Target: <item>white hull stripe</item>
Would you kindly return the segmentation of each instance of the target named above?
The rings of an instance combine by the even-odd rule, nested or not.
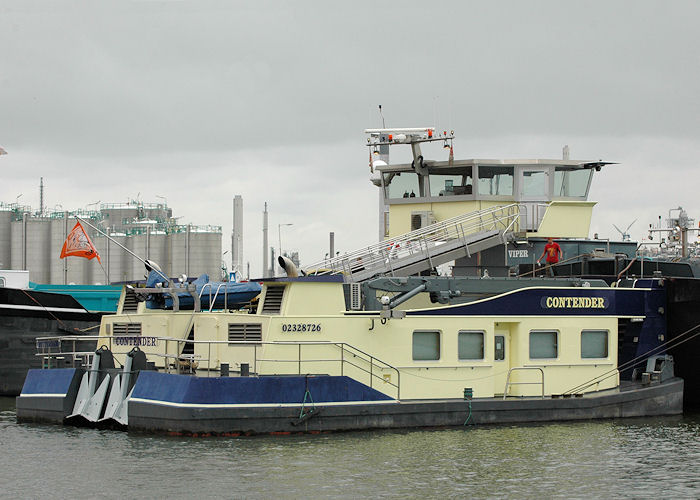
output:
[[[63,394],[53,393],[22,393],[21,392],[20,397],[54,397],[58,398],[60,397],[64,397],[68,394],[64,393]]]
[[[302,403],[263,403],[241,404],[216,404],[194,403],[180,403],[154,400],[132,397],[130,401],[173,407],[192,408],[251,408],[262,407],[266,408],[301,407]],[[355,405],[378,404],[387,404],[398,403],[398,400],[380,400],[378,401],[360,401],[338,402],[316,402],[314,406],[332,406]]]
[[[0,304],[0,308],[9,309],[22,310],[43,311],[60,312],[83,313],[87,313],[86,309],[69,308],[51,307],[47,307],[26,305]]]

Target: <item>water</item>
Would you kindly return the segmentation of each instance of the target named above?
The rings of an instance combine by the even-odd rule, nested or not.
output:
[[[420,497],[583,498],[619,497],[632,498],[700,498],[700,412],[678,417],[589,422],[507,426],[480,426],[461,429],[357,432],[336,434],[226,438],[185,438],[131,434],[123,432],[15,423],[14,399],[0,398],[0,493],[3,497],[112,498],[156,497],[174,499],[198,495],[205,498]]]

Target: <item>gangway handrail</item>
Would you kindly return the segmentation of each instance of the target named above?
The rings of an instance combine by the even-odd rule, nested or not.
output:
[[[503,397],[504,401],[506,399],[510,386],[515,385],[541,385],[542,391],[541,396],[543,400],[545,396],[544,393],[544,370],[540,367],[514,367],[509,369],[506,380]],[[541,375],[541,382],[510,382],[510,377],[512,372],[518,370],[538,370]]]
[[[414,254],[418,245],[419,251],[430,253],[430,248],[434,248],[448,241],[457,240],[466,241],[467,235],[478,233],[482,231],[497,230],[500,234],[504,234],[512,229],[521,216],[522,206],[518,202],[506,205],[501,205],[459,215],[404,234],[343,255],[325,260],[305,267],[308,274],[342,274],[351,275],[355,272],[377,269],[393,269],[392,259],[398,259]]]

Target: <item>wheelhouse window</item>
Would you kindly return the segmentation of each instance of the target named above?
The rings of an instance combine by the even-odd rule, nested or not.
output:
[[[420,192],[419,185],[419,178],[417,174],[410,172],[389,172],[383,174],[383,178],[385,189],[385,196],[392,199],[418,197]]]
[[[604,330],[583,330],[581,333],[581,358],[608,358],[608,331]]]
[[[458,360],[479,360],[484,359],[484,331],[460,331],[458,334]]]
[[[513,196],[514,166],[478,166],[478,191],[480,195],[507,196]]]
[[[413,331],[413,360],[440,360],[440,331]]]
[[[522,195],[526,197],[543,197],[546,195],[547,183],[547,175],[545,171],[541,170],[525,170],[522,172],[523,178]]]
[[[431,172],[429,176],[430,190],[430,196],[437,197],[437,196],[472,195],[473,189],[472,166],[456,168],[441,169],[439,174]]]
[[[531,331],[529,339],[529,357],[532,359],[554,359],[558,357],[558,331]]]
[[[554,182],[554,188],[553,197],[586,197],[593,170],[589,168],[578,168],[562,166],[555,167]]]

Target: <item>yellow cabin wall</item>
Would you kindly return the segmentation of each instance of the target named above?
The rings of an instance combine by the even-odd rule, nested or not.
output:
[[[528,232],[531,237],[585,238],[589,235],[593,209],[597,202],[590,201],[551,201],[548,205],[537,232]],[[464,214],[475,211],[513,203],[512,200],[473,200],[467,201],[423,203],[397,204],[389,205],[389,238],[397,237],[411,231],[411,213],[421,211],[431,211],[436,221],[441,221]]]
[[[470,201],[441,202],[427,203],[393,204],[389,208],[389,238],[396,237],[411,231],[411,213],[419,211],[431,211],[437,222],[474,211],[509,204],[513,201],[481,200],[472,200]]]
[[[529,236],[562,238],[587,238],[589,234],[593,208],[597,202],[581,201],[552,201],[547,208],[537,232],[528,234]]]

